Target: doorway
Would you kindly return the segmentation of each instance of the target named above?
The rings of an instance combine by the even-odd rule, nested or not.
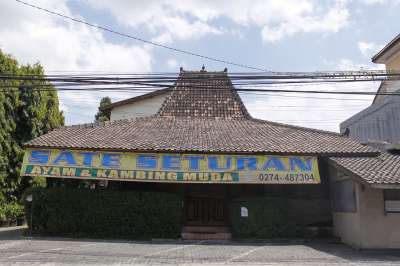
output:
[[[203,184],[188,184],[185,189],[184,218],[184,224],[190,226],[224,226],[228,224],[228,210],[227,189],[225,185]]]

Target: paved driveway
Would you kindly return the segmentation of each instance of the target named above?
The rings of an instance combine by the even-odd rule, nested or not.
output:
[[[0,229],[0,265],[69,265],[73,264],[82,265],[155,265],[162,264],[185,265],[225,265],[229,264],[240,265],[366,265],[400,265],[400,252],[358,252],[344,245],[328,243],[280,244],[247,244],[230,242],[200,241],[189,242],[185,241],[103,241],[50,238],[23,238],[20,234],[23,229],[13,230]]]

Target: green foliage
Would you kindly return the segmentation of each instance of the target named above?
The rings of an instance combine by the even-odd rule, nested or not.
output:
[[[42,80],[29,81],[13,80],[0,80],[0,86],[4,88],[4,92],[0,93],[0,194],[4,195],[7,202],[13,202],[19,198],[23,190],[31,185],[31,180],[27,178],[22,179],[19,174],[21,164],[23,156],[23,144],[30,140],[64,124],[64,118],[62,112],[59,111],[59,106],[57,92],[51,84]],[[5,54],[0,50],[0,74],[19,75],[28,75],[37,78],[42,78],[44,75],[44,71],[40,64],[28,65],[19,65],[17,61],[9,55]],[[40,87],[42,90],[36,90]]]
[[[5,221],[7,220],[6,215],[6,211],[3,205],[0,205],[0,223],[1,221]]]
[[[230,217],[233,236],[236,238],[251,238],[262,239],[281,238],[298,237],[303,236],[303,227],[291,219],[289,217],[289,208],[287,198],[257,197],[253,198],[242,198],[234,200],[230,205]],[[248,210],[248,217],[241,217],[241,207],[246,207]]]
[[[31,203],[26,202],[27,218],[33,209],[33,232],[44,235],[50,235],[76,237],[107,238],[178,238],[180,234],[182,201],[179,195],[157,192],[122,191],[118,190],[97,190],[62,188],[31,188],[25,193],[34,195]]]
[[[5,220],[15,221],[20,217],[24,215],[24,206],[15,202],[11,203],[6,203],[0,204],[0,221],[7,221]]]
[[[104,110],[103,108],[108,105],[112,103],[110,97],[106,96],[101,99],[98,109],[98,111],[95,116],[95,122],[103,122],[108,121],[110,120],[111,110]]]
[[[14,221],[19,217],[21,217],[24,213],[24,207],[21,205],[17,203],[10,203],[5,205],[4,204],[5,215],[8,220]]]
[[[31,181],[32,187],[46,187],[47,185],[47,181],[45,177],[37,176],[36,176],[32,178],[32,183]]]

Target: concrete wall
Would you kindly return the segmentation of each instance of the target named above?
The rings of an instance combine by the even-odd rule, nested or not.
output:
[[[111,121],[123,119],[132,119],[140,117],[148,116],[156,114],[159,109],[166,98],[167,94],[159,95],[132,103],[119,106],[115,107],[111,110]]]
[[[360,218],[358,197],[356,196],[356,212],[338,212],[332,211],[333,227],[333,232],[334,236],[341,238],[341,241],[353,247],[358,248],[361,246],[361,237]],[[334,167],[330,167],[331,186],[335,182],[347,179],[350,177],[338,171]],[[356,195],[358,194],[359,187],[356,182],[354,185]]]
[[[363,191],[359,192],[360,206],[361,229],[362,233],[361,248],[371,249],[380,248],[400,248],[400,213],[385,213],[384,208],[384,198],[382,189],[375,189],[365,186]]]
[[[396,249],[400,248],[400,213],[385,213],[384,208],[384,203],[383,190],[372,188],[368,185],[364,185],[355,181],[356,208],[356,212],[333,212],[333,217],[334,235],[340,238],[345,243],[355,248],[362,249]],[[330,170],[332,182],[349,178],[351,177],[331,167]]]
[[[396,55],[395,55],[391,58],[390,59],[386,64],[386,69],[389,70],[400,70],[400,53]]]

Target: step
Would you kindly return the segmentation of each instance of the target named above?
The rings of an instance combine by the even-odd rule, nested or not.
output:
[[[184,226],[182,230],[182,232],[195,233],[229,233],[230,231],[229,227],[223,226]]]
[[[307,225],[306,230],[310,236],[311,237],[329,237],[333,236],[333,227],[331,226],[308,226]]]
[[[231,233],[196,233],[186,232],[182,232],[182,239],[187,240],[230,240],[232,237]]]

